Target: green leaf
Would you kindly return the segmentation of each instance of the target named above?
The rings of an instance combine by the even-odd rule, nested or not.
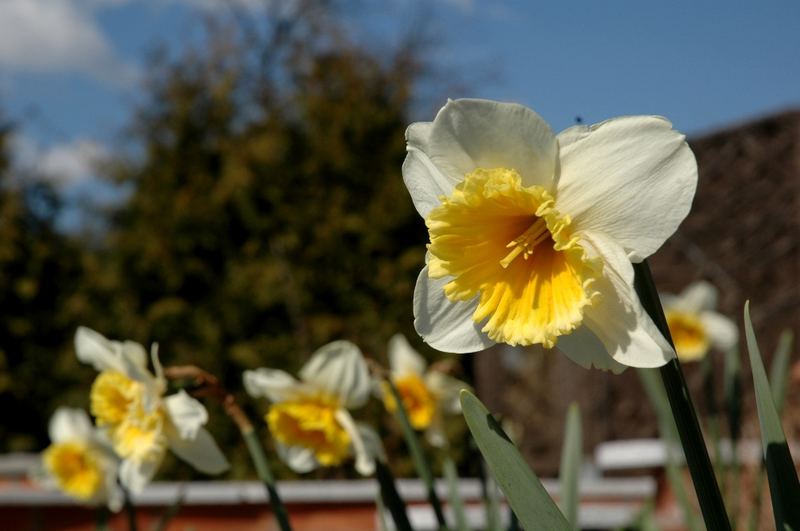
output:
[[[287,510],[278,492],[275,480],[270,469],[263,447],[254,429],[251,425],[248,429],[242,429],[241,433],[244,439],[258,476],[264,485],[269,497],[268,502],[269,507],[281,531],[292,531],[292,529]]]
[[[385,508],[388,508],[394,522],[396,531],[413,531],[407,515],[405,503],[396,488],[394,476],[386,463],[377,458],[376,463],[376,478],[379,484],[381,497]]]
[[[426,488],[427,497],[434,511],[440,530],[446,530],[447,526],[441,504],[435,489],[432,471],[423,451],[416,432],[411,424],[401,395],[390,378],[385,378],[385,382],[394,398],[396,406],[395,415],[401,426],[405,440],[415,466],[416,471]]]
[[[524,529],[546,529],[550,531],[571,531],[571,527],[545,489],[541,482],[524,460],[514,445],[503,431],[499,423],[473,394],[463,389],[460,396],[463,413],[469,428],[494,477]]]
[[[464,504],[459,491],[459,478],[457,472],[456,466],[449,453],[445,453],[443,457],[443,469],[444,475],[447,481],[449,497],[449,504],[454,513],[457,531],[471,531],[465,513]]]
[[[735,530],[740,510],[739,498],[740,488],[741,465],[738,444],[741,436],[742,402],[742,380],[740,355],[739,348],[735,346],[725,352],[724,361],[724,396],[729,436],[731,445],[731,460],[725,467],[722,476],[722,486],[728,497],[729,503],[729,516],[733,527]]]
[[[182,507],[185,495],[185,485],[181,484],[179,491],[174,501],[161,515],[156,523],[152,526],[152,531],[167,531],[170,523],[178,513]]]
[[[793,333],[787,329],[782,332],[775,352],[773,358],[770,371],[770,383],[774,402],[779,415],[780,416],[784,405],[789,376],[789,367],[793,342]]]
[[[675,422],[663,382],[660,377],[657,369],[636,369],[644,389],[655,412],[659,427],[661,438],[670,449],[667,453],[666,472],[670,486],[678,501],[684,516],[687,527],[692,531],[699,531],[703,529],[700,518],[690,500],[683,476],[679,467],[675,462],[674,454],[671,449],[679,446],[680,441]]]
[[[578,529],[578,514],[580,498],[579,487],[579,477],[581,464],[582,446],[582,431],[580,410],[578,404],[573,402],[568,408],[560,468],[561,508],[570,525],[574,529]]]
[[[744,306],[744,320],[746,339],[753,377],[761,434],[775,521],[777,529],[800,530],[800,485],[773,397],[751,321],[749,309],[749,300]]]
[[[789,364],[791,356],[791,349],[793,342],[793,333],[787,329],[782,332],[778,345],[774,354],[770,372],[770,383],[776,408],[780,416],[784,405],[788,380]],[[762,501],[762,490],[764,467],[762,463],[754,483],[754,490],[753,503],[750,514],[748,529],[752,531],[756,531],[759,523]]]

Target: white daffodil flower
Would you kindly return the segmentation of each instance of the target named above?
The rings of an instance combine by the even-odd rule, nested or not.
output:
[[[580,365],[619,370],[624,366],[655,367],[666,363],[676,355],[642,307],[633,287],[632,261],[639,262],[657,250],[688,214],[697,183],[696,161],[682,134],[673,130],[667,119],[651,116],[620,117],[590,126],[575,126],[555,135],[543,119],[525,106],[482,100],[450,100],[431,122],[413,123],[406,132],[407,152],[402,174],[415,206],[428,227],[430,242],[425,266],[417,280],[414,298],[415,327],[424,340],[440,351],[460,353],[480,351],[494,344],[557,346]]]
[[[718,290],[709,282],[699,281],[689,285],[680,295],[661,294],[661,298],[670,331],[679,359],[683,362],[697,361],[705,357],[711,347],[724,351],[734,347],[738,340],[738,328],[732,320],[714,311],[717,305]]]
[[[114,450],[122,459],[119,475],[121,483],[132,492],[140,492],[156,473],[168,448],[199,471],[210,474],[218,474],[228,469],[228,463],[210,433],[203,427],[209,418],[204,405],[183,391],[165,397],[166,384],[155,344],[150,353],[156,375],[151,374],[147,368],[147,354],[143,346],[131,341],[120,342],[109,340],[91,329],[81,327],[76,331],[75,346],[79,361],[91,364],[100,372],[92,385],[90,397],[90,409],[99,427],[105,430]]]
[[[411,424],[416,430],[425,430],[426,437],[433,446],[442,447],[447,445],[443,423],[445,414],[457,414],[461,412],[459,394],[462,389],[470,389],[467,384],[440,371],[427,369],[427,364],[420,354],[413,349],[403,335],[397,334],[391,338],[388,347],[388,353],[390,368],[390,376],[401,397]],[[385,385],[382,391],[382,397],[387,410],[394,412],[398,406],[390,390]]]
[[[374,473],[375,459],[381,454],[379,438],[371,428],[355,421],[348,410],[363,406],[371,394],[371,382],[365,361],[359,347],[347,341],[335,341],[318,349],[300,371],[300,381],[281,370],[262,368],[244,372],[244,387],[252,397],[266,397],[271,403],[265,417],[280,456],[295,472],[306,473],[320,466],[328,467],[341,465],[350,456],[355,456],[355,468],[362,476]]]
[[[113,511],[118,511],[122,507],[123,495],[117,483],[118,459],[103,437],[94,427],[88,415],[83,410],[63,407],[59,407],[49,421],[49,435],[52,443],[42,454],[41,468],[35,471],[35,479],[50,488],[56,488],[80,502],[95,506],[106,505]]]

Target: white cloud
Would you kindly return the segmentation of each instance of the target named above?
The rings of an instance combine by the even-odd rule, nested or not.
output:
[[[21,71],[49,73],[54,72],[79,71],[105,82],[126,85],[135,77],[136,70],[133,66],[126,64],[117,57],[111,44],[99,27],[90,8],[99,6],[98,0],[89,3],[66,0],[0,0],[0,66]],[[106,6],[112,5],[111,0],[103,0]]]
[[[102,160],[108,157],[108,150],[98,142],[87,138],[79,138],[66,143],[44,147],[29,138],[18,134],[12,137],[10,151],[14,156],[13,164],[22,176],[27,177],[40,178],[60,188],[65,188],[85,182],[95,178],[97,174],[96,167]]]

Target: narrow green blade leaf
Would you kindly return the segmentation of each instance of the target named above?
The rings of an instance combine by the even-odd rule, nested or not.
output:
[[[581,464],[582,444],[582,431],[580,410],[578,404],[573,402],[569,407],[567,414],[564,439],[561,458],[560,475],[561,499],[561,507],[564,515],[573,529],[578,529],[578,514],[580,498],[579,487],[579,477]]]
[[[724,468],[721,481],[723,489],[726,493],[730,502],[728,506],[730,519],[734,530],[739,519],[740,505],[739,500],[741,468],[739,449],[739,441],[741,436],[742,414],[742,380],[740,355],[739,348],[735,346],[725,352],[724,361],[724,397],[728,431],[731,445],[731,458]]]
[[[637,369],[640,380],[652,406],[655,411],[659,427],[659,432],[662,439],[670,448],[679,446],[680,440],[677,432],[677,428],[663,383],[656,369]],[[701,531],[703,527],[700,518],[690,500],[683,476],[674,459],[673,452],[669,451],[667,455],[666,472],[670,486],[676,497],[683,513],[686,525],[690,531]]]
[[[793,344],[793,333],[787,329],[782,332],[772,361],[770,372],[770,383],[776,408],[780,417],[784,405],[789,376],[789,370],[791,349]]]
[[[395,525],[396,531],[413,531],[406,510],[406,506],[396,488],[394,476],[388,466],[378,458],[376,461],[376,478],[379,484],[381,497],[383,502],[383,506],[389,510]]]
[[[502,531],[499,495],[497,484],[487,471],[485,459],[481,466],[482,474],[483,494],[486,518],[486,527],[487,531]]]
[[[459,531],[471,531],[465,513],[464,504],[459,491],[459,478],[457,472],[456,466],[449,453],[445,453],[443,457],[443,471],[448,485],[449,501],[449,505],[453,512],[455,517],[456,527]]]
[[[774,354],[770,372],[770,383],[776,408],[780,416],[785,401],[788,378],[789,364],[791,356],[791,349],[793,342],[793,333],[789,330],[784,330],[781,335],[778,346]],[[748,527],[749,531],[757,531],[761,512],[763,476],[765,471],[762,463],[754,483],[753,504],[750,513]]]
[[[180,510],[183,504],[185,494],[184,485],[181,484],[178,494],[173,502],[162,514],[156,523],[152,527],[152,531],[166,531],[168,528],[170,523]]]
[[[390,378],[384,380],[390,391],[396,403],[395,415],[402,429],[404,437],[416,469],[418,475],[426,487],[427,497],[434,511],[440,530],[446,530],[447,526],[441,504],[435,489],[433,475],[429,463],[424,454],[418,436],[411,423],[402,398],[397,388]]]
[[[486,460],[497,482],[524,529],[546,529],[552,531],[569,531],[571,527],[549,495],[538,478],[529,467],[496,420],[475,396],[466,390],[462,390],[460,397],[463,413],[469,428],[477,443],[479,449]]]
[[[800,530],[800,485],[778,414],[750,318],[749,301],[746,301],[744,311],[744,320],[746,339],[753,376],[761,434],[775,521],[777,529]]]

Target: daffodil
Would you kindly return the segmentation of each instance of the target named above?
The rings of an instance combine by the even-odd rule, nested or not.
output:
[[[147,354],[143,346],[131,341],[120,342],[109,340],[91,329],[80,327],[75,335],[75,346],[78,360],[91,364],[100,372],[92,385],[90,397],[90,410],[98,426],[106,432],[113,448],[122,460],[119,473],[121,483],[132,492],[140,492],[157,471],[168,449],[199,471],[210,474],[219,474],[228,468],[228,463],[208,431],[204,427],[209,417],[203,405],[183,391],[165,397],[166,384],[155,344],[151,351],[151,358],[155,371],[155,376],[147,368]]]
[[[617,370],[624,366],[653,367],[665,364],[676,355],[642,307],[633,287],[633,264],[654,253],[673,232],[688,213],[697,183],[696,161],[682,134],[674,131],[667,119],[651,116],[620,117],[590,126],[576,125],[556,135],[542,118],[525,106],[482,100],[450,100],[431,122],[413,123],[406,132],[408,151],[402,174],[415,206],[427,224],[430,240],[425,266],[417,280],[414,298],[415,327],[426,342],[444,352],[476,352],[497,343],[523,346],[539,344],[546,348],[556,346],[581,365]]]
[[[318,349],[300,371],[300,380],[281,370],[262,368],[244,372],[244,387],[251,396],[267,398],[271,403],[265,416],[270,432],[275,441],[279,456],[296,472],[305,473],[321,466],[328,467],[341,465],[351,457],[355,457],[355,469],[362,475],[372,475],[375,465],[374,460],[380,452],[378,436],[370,427],[355,421],[348,410],[363,406],[371,394],[371,382],[363,355],[356,345],[346,341],[335,341]]]
[[[679,295],[662,294],[661,297],[670,331],[679,359],[684,362],[696,361],[705,357],[709,350],[713,347],[723,351],[732,348],[738,340],[738,328],[732,320],[714,311],[717,305],[718,290],[711,284],[704,281],[699,281],[690,285]]]
[[[446,445],[443,422],[445,414],[456,414],[461,412],[459,395],[460,389],[469,389],[468,385],[438,370],[428,370],[427,364],[420,354],[413,349],[403,335],[397,334],[390,339],[388,350],[390,369],[390,376],[401,397],[411,424],[416,430],[425,430],[426,437],[433,446],[442,447]],[[393,413],[397,409],[397,404],[389,389],[384,386],[381,390],[386,408]]]
[[[36,470],[36,479],[42,482],[45,486],[57,488],[69,496],[89,505],[106,505],[115,512],[121,508],[123,496],[117,484],[118,459],[103,437],[93,426],[87,414],[83,410],[61,407],[52,416],[49,423],[49,434],[51,443],[42,454],[41,470]]]

